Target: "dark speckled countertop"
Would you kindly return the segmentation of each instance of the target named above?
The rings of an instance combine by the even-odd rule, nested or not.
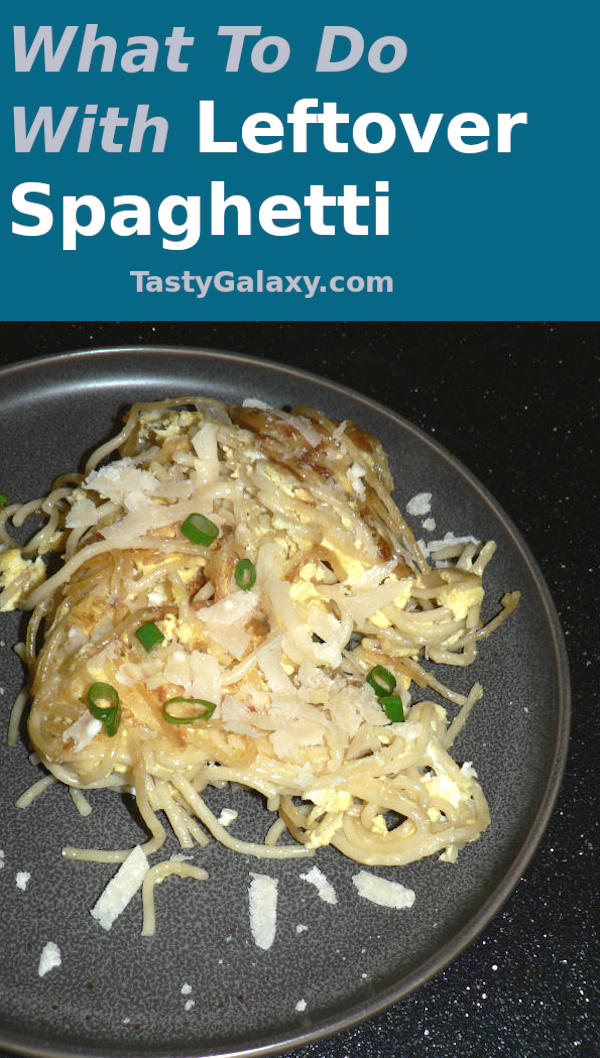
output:
[[[573,714],[570,753],[560,798],[547,833],[520,883],[498,916],[457,960],[428,984],[386,1012],[335,1037],[295,1052],[293,1058],[534,1058],[600,1058],[600,1002],[597,916],[599,820],[595,766],[598,759],[597,601],[598,537],[598,379],[600,364],[600,326],[593,324],[281,324],[20,323],[0,325],[0,366],[21,359],[99,346],[155,344],[221,348],[291,364],[342,382],[389,406],[428,432],[466,464],[489,489],[519,527],[545,575],[562,620],[572,670]]]

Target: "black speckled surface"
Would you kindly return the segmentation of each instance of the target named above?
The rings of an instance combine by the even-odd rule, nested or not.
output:
[[[345,1058],[349,1056],[416,1058],[422,1056],[474,1058],[600,1055],[598,949],[593,908],[598,888],[598,816],[594,793],[598,723],[596,596],[592,577],[598,566],[597,406],[600,329],[594,325],[331,324],[327,325],[87,324],[0,325],[0,363],[77,348],[144,343],[225,348],[295,365],[344,383],[390,406],[444,444],[487,486],[520,529],[546,577],[562,619],[572,669],[573,715],[570,758],[558,806],[542,844],[514,893],[490,925],[454,963],[418,991],[376,1017],[329,1040],[314,1043],[295,1053],[295,1058]]]

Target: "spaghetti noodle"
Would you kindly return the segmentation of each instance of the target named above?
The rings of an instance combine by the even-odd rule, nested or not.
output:
[[[287,413],[251,401],[235,408],[195,396],[132,406],[118,435],[95,451],[83,474],[59,478],[48,497],[1,511],[0,609],[25,608],[32,610],[24,653],[31,676],[28,728],[34,748],[50,775],[77,790],[107,787],[133,791],[150,836],[142,848],[148,856],[164,845],[167,823],[184,850],[207,843],[209,835],[236,852],[264,858],[304,856],[327,844],[362,864],[402,865],[439,851],[450,861],[490,823],[486,799],[471,765],[458,766],[448,751],[482,692],[477,683],[466,697],[451,689],[430,671],[430,665],[468,666],[475,660],[479,643],[518,603],[518,592],[504,596],[500,613],[486,626],[482,623],[483,574],[496,545],[458,545],[447,562],[431,568],[392,498],[392,481],[381,443],[349,422],[337,423],[304,406]],[[208,786],[236,783],[261,793],[277,819],[262,842],[242,841],[220,824],[202,795]],[[27,545],[19,547],[8,531],[35,514],[46,520]],[[67,848],[67,857],[121,862],[130,849],[94,850]],[[414,701],[414,687],[436,691],[459,709],[449,725],[446,708],[429,700]],[[196,869],[167,867],[153,870],[146,889],[170,872],[199,876]],[[42,555],[60,550],[65,561],[49,576]]]

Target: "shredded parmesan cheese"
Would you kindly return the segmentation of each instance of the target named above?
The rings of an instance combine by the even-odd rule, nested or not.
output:
[[[319,896],[323,901],[332,904],[337,904],[337,896],[333,887],[322,871],[314,865],[309,871],[300,875],[300,877],[308,882],[316,888]]]
[[[272,945],[275,939],[277,912],[277,894],[278,880],[267,875],[250,872],[252,880],[249,887],[249,907],[251,932],[256,945],[263,950],[268,950]]]
[[[406,505],[407,512],[412,516],[423,516],[431,513],[431,506],[432,492],[420,492],[411,498]]]
[[[73,745],[74,752],[80,752],[85,749],[102,729],[102,721],[88,713],[83,713],[79,719],[72,724],[63,732],[62,739],[64,743],[71,741]]]
[[[114,877],[109,882],[90,913],[106,931],[110,930],[115,920],[128,905],[135,894],[141,887],[144,877],[149,868],[148,860],[140,846],[135,846],[124,861]]]
[[[60,966],[62,962],[62,958],[60,950],[57,944],[52,941],[48,941],[45,945],[41,952],[38,969],[38,973],[40,977],[45,976],[51,970]]]
[[[383,907],[395,909],[407,909],[412,907],[415,901],[415,892],[400,883],[390,881],[363,870],[353,876],[353,882],[360,896]]]

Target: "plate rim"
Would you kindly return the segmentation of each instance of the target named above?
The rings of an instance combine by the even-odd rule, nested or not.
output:
[[[571,686],[567,650],[559,617],[550,589],[533,553],[514,522],[491,492],[467,466],[435,438],[393,409],[345,384],[291,364],[275,362],[266,357],[217,348],[155,344],[124,345],[118,344],[76,349],[19,360],[0,366],[0,380],[41,369],[58,368],[71,362],[87,362],[119,356],[140,358],[174,356],[200,360],[227,361],[310,382],[347,397],[381,415],[412,434],[465,480],[499,520],[525,565],[538,592],[550,637],[557,685],[557,725],[552,757],[549,763],[546,783],[536,812],[509,869],[467,923],[430,957],[402,978],[402,986],[390,985],[374,997],[345,1007],[343,1011],[306,1030],[270,1038],[255,1046],[238,1048],[220,1047],[202,1051],[202,1058],[255,1058],[299,1048],[346,1030],[380,1013],[423,986],[458,957],[489,924],[512,894],[537,851],[557,803],[567,761],[571,713]],[[198,1048],[161,1051],[149,1047],[120,1049],[62,1043],[60,1048],[28,1033],[27,1040],[11,1031],[7,1034],[0,1023],[0,1045],[14,1053],[44,1058],[70,1058],[74,1055],[106,1058],[197,1058]]]

